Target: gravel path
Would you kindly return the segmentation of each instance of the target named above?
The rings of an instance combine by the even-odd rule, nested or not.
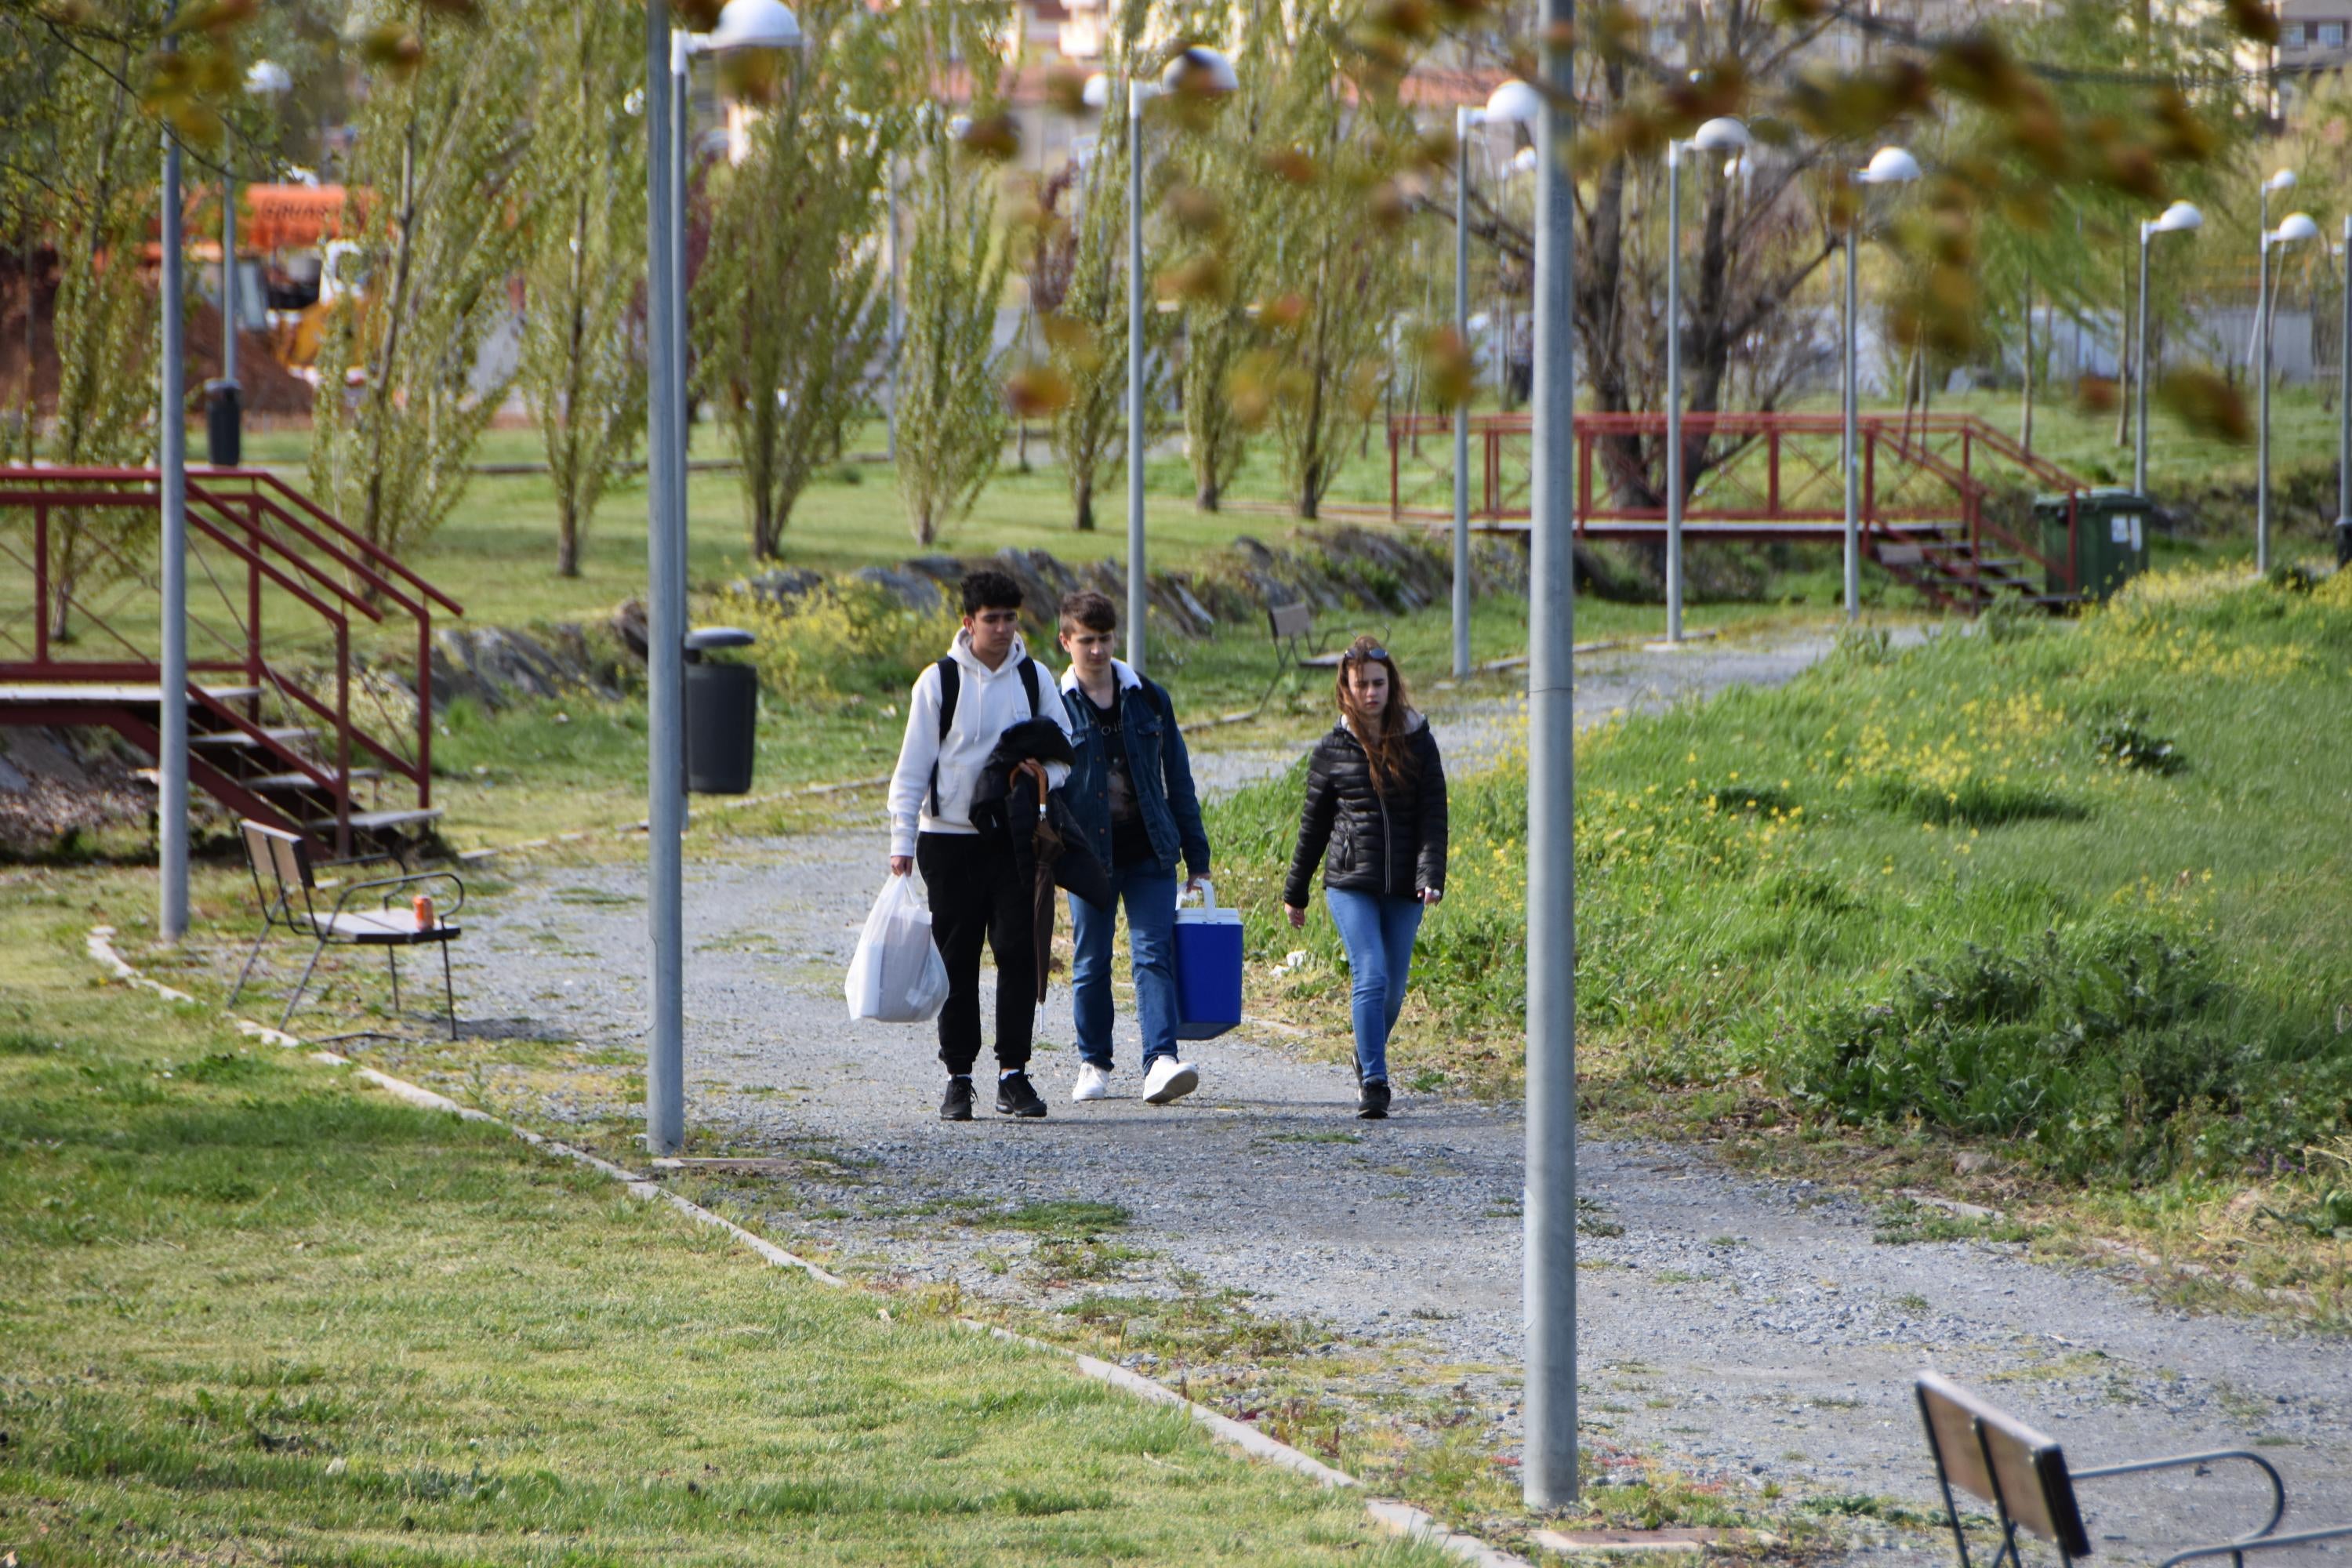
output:
[[[1517,1444],[1522,1124],[1514,1109],[1406,1094],[1388,1124],[1355,1122],[1349,1070],[1286,1048],[1274,1026],[1252,1026],[1197,1048],[1203,1088],[1174,1109],[1124,1099],[1070,1106],[1067,989],[1058,984],[1039,1020],[1039,1080],[1054,1101],[1046,1121],[941,1125],[929,1029],[845,1022],[839,982],[882,871],[879,829],[750,845],[688,870],[689,1120],[739,1149],[798,1153],[802,1175],[765,1198],[773,1226],[883,1279],[1052,1309],[1086,1291],[1026,1266],[1028,1237],[948,1221],[960,1206],[1085,1199],[1127,1209],[1123,1295],[1244,1290],[1260,1315],[1313,1321],[1332,1347],[1384,1346],[1412,1387],[1457,1386],[1507,1449]],[[1591,1202],[1580,1303],[1585,1423],[1598,1449],[1661,1459],[1701,1477],[1801,1498],[1862,1494],[1935,1506],[1906,1380],[1929,1363],[2037,1419],[2083,1464],[2257,1441],[2288,1477],[2294,1522],[2352,1517],[2352,1360],[2339,1341],[2293,1336],[2245,1319],[2184,1316],[2100,1273],[2060,1270],[1983,1242],[1880,1245],[1867,1206],[1809,1186],[1741,1180],[1688,1149],[1592,1141],[1580,1151],[1581,1194]],[[610,864],[530,871],[462,949],[467,1012],[599,1045],[641,1044],[642,871]],[[1794,673],[1822,647],[1811,640],[1604,658],[1579,669],[1580,704],[1594,716]],[[2091,1499],[2099,1551],[2129,1558],[2230,1533],[2248,1516],[2244,1488],[2177,1479],[2113,1483]],[[1442,716],[1450,755],[1486,755],[1517,742],[1517,703],[1486,700]],[[1286,765],[1292,752],[1204,754],[1216,788]],[[1864,1529],[1857,1553],[1948,1553],[1948,1542]],[[1137,1093],[1133,1031],[1122,1027],[1117,1095]]]

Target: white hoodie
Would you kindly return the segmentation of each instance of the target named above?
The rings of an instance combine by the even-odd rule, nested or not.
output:
[[[960,629],[947,655],[959,665],[959,696],[950,731],[943,741],[938,730],[942,693],[937,664],[927,667],[912,687],[905,735],[887,795],[892,856],[913,856],[919,833],[974,834],[969,813],[979,773],[1003,731],[1032,717],[1026,687],[1019,671],[1027,651],[1018,634],[1003,665],[992,671],[971,652],[969,632]],[[1049,668],[1039,665],[1037,717],[1048,718],[1069,735],[1070,722]],[[1068,776],[1067,764],[1047,763],[1049,787],[1059,787]],[[938,811],[934,816],[930,796],[933,764],[937,763]]]

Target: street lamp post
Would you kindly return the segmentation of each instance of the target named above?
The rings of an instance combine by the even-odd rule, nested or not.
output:
[[[185,467],[185,405],[184,374],[182,162],[176,133],[167,123],[164,130],[161,226],[162,262],[159,384],[161,604],[158,738],[159,936],[172,943],[184,936],[189,916],[188,862],[190,842],[187,678]],[[177,5],[167,0],[166,19],[176,20]],[[176,39],[167,28],[165,49],[176,49]]]
[[[2352,214],[2344,218],[2343,264],[2344,299],[2338,332],[2340,354],[2337,398],[2339,412],[2339,477],[2338,516],[2335,527],[2338,567],[2352,563]]]
[[[1541,0],[1534,237],[1534,328],[1530,547],[1525,1089],[1523,1497],[1531,1509],[1572,1505],[1578,1495],[1576,1266],[1576,1096],[1573,757],[1574,186],[1568,158],[1575,103],[1572,62],[1573,0]]]
[[[647,270],[649,395],[647,658],[648,697],[648,910],[651,1006],[647,1035],[646,1145],[652,1154],[673,1153],[684,1139],[682,837],[686,826],[684,759],[684,639],[686,631],[685,336],[683,153],[678,100],[685,87],[684,56],[688,52],[791,47],[802,41],[795,17],[779,0],[728,0],[714,33],[689,49],[672,38],[667,0],[647,0],[646,37],[648,226]]]
[[[2257,573],[2267,573],[2270,560],[2270,461],[2272,319],[2274,291],[2270,281],[2269,252],[2318,236],[2317,225],[2306,215],[2297,211],[2284,218],[2275,231],[2266,230],[2262,237],[2261,278],[2256,329],[2260,385],[2258,426],[2257,482]]]
[[[1452,561],[1453,676],[1457,680],[1465,679],[1471,671],[1468,495],[1469,411],[1466,385],[1452,416],[1454,442]],[[1468,202],[1470,131],[1486,119],[1484,110],[1468,105],[1457,106],[1454,183],[1454,320],[1459,347],[1466,355],[1468,343],[1469,285]]]
[[[1238,90],[1238,76],[1227,56],[1204,45],[1182,48],[1170,61],[1157,84],[1129,77],[1127,85],[1128,149],[1128,458],[1127,579],[1128,663],[1140,674],[1145,665],[1148,602],[1145,522],[1144,294],[1142,219],[1143,192],[1143,110],[1148,100],[1178,90],[1219,99]],[[1086,86],[1086,102],[1099,109],[1108,105],[1110,79],[1097,73]]]
[[[1466,353],[1469,330],[1469,263],[1468,238],[1469,131],[1486,124],[1532,125],[1540,114],[1541,96],[1523,81],[1508,80],[1495,89],[1485,108],[1457,107],[1455,184],[1454,326]],[[1468,481],[1469,413],[1466,395],[1454,412],[1454,443],[1452,569],[1453,672],[1456,680],[1468,678],[1471,661],[1471,583]]]
[[[235,467],[241,459],[241,388],[237,374],[239,261],[237,256],[236,211],[238,185],[232,152],[224,155],[221,304],[222,337],[219,380],[215,386],[217,411],[208,422],[208,458],[216,467]],[[291,90],[291,76],[283,67],[267,59],[256,61],[247,72],[242,90],[249,97],[279,97]]]
[[[1683,417],[1680,341],[1680,264],[1681,162],[1686,152],[1729,153],[1736,158],[1750,142],[1746,127],[1736,119],[1717,118],[1703,122],[1686,142],[1669,139],[1666,149],[1669,191],[1669,226],[1667,253],[1666,426],[1666,547],[1665,572],[1667,645],[1677,646],[1683,642],[1683,525],[1685,507]]]
[[[2149,250],[2151,237],[2156,234],[2196,231],[2202,225],[2201,211],[2184,201],[2172,203],[2155,221],[2143,220],[2139,226],[2137,316],[2134,354],[2136,436],[2133,490],[2143,499],[2147,495],[2147,385],[2149,378],[2148,332]]]
[[[2258,268],[2267,266],[2270,200],[2273,194],[2283,194],[2294,188],[2297,183],[2297,175],[2294,170],[2282,167],[2263,182],[2258,190]],[[2246,361],[2251,367],[2259,358],[2262,351],[2258,341],[2262,329],[2262,315],[2259,306],[2260,286],[2258,271],[2258,308],[2254,334],[2250,340]]]
[[[1858,249],[1863,216],[1859,199],[1846,236],[1846,272],[1844,295],[1843,391],[1842,459],[1844,506],[1843,596],[1845,617],[1850,622],[1858,620],[1860,587],[1860,452],[1858,428]],[[1853,174],[1854,184],[1864,187],[1915,182],[1922,173],[1916,159],[1901,147],[1886,146],[1875,153],[1866,166]]]

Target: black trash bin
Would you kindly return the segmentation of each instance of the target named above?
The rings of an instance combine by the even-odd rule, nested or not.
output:
[[[754,771],[758,700],[757,672],[746,664],[713,662],[704,657],[707,652],[749,647],[754,640],[752,633],[732,626],[694,629],[686,636],[685,704],[688,787],[693,793],[740,795],[750,792]]]
[[[208,462],[217,467],[236,468],[241,461],[241,388],[236,381],[214,379],[205,383],[207,402],[206,417]]]

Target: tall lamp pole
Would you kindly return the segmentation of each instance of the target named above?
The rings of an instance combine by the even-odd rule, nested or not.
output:
[[[1454,444],[1452,561],[1453,677],[1458,681],[1470,674],[1470,545],[1467,468],[1469,458],[1469,410],[1466,386],[1464,398],[1454,407],[1453,420]],[[1459,344],[1467,353],[1469,305],[1468,186],[1470,175],[1469,140],[1471,129],[1485,122],[1485,110],[1464,104],[1457,107],[1454,182],[1454,322]]]
[[[2339,329],[2340,363],[2337,398],[2339,412],[2339,453],[2338,516],[2335,527],[2338,567],[2352,563],[2352,214],[2345,216],[2343,247],[2344,303]]]
[[[1150,100],[1173,91],[1220,99],[1238,90],[1238,77],[1228,57],[1213,47],[1193,45],[1177,52],[1156,84],[1130,76],[1127,81],[1128,180],[1127,205],[1128,374],[1127,660],[1140,674],[1145,667],[1148,604],[1145,524],[1145,406],[1143,238],[1142,235],[1144,179],[1143,110]],[[1109,78],[1098,74],[1086,84],[1085,101],[1095,108],[1108,107]]]
[[[1127,574],[1128,662],[1139,674],[1143,671],[1147,640],[1148,595],[1145,532],[1145,384],[1143,356],[1144,312],[1142,218],[1143,191],[1143,106],[1154,89],[1130,78],[1127,93],[1128,221],[1127,228],[1128,343],[1126,416],[1128,442]]]
[[[1523,1495],[1531,1509],[1572,1505],[1578,1495],[1576,1280],[1576,1067],[1574,995],[1573,672],[1573,176],[1567,163],[1575,100],[1571,47],[1575,0],[1541,0],[1534,238],[1533,452],[1530,498],[1531,596],[1529,630],[1524,1278]]]
[[[187,679],[185,465],[185,405],[184,374],[182,163],[177,136],[168,124],[164,127],[161,227],[162,262],[159,384],[161,596],[158,771],[159,936],[174,943],[185,934],[189,916],[188,864],[190,841]],[[176,0],[166,0],[166,20],[176,19]],[[176,38],[167,30],[165,49],[176,50]]]
[[[2266,230],[2262,237],[2260,292],[2258,296],[2257,333],[2258,373],[2260,379],[2257,469],[2257,573],[2267,573],[2270,562],[2270,456],[2272,321],[2274,290],[2271,282],[2270,251],[2318,237],[2317,226],[2307,215],[2298,212],[2288,215],[2274,231]]]
[[[1846,271],[1844,298],[1843,390],[1842,462],[1844,481],[1843,599],[1845,618],[1851,623],[1859,619],[1861,535],[1860,523],[1860,448],[1858,428],[1858,248],[1864,223],[1859,198],[1846,237]],[[1915,158],[1901,147],[1883,147],[1852,178],[1864,188],[1916,181],[1922,172]]]
[[[649,0],[646,6],[645,110],[648,138],[648,522],[647,666],[648,688],[648,913],[651,989],[646,1083],[646,1145],[653,1154],[675,1153],[684,1140],[683,992],[684,663],[686,598],[684,203],[677,99],[685,86],[681,47],[672,38],[667,0]],[[716,30],[698,47],[714,51],[794,47],[802,37],[795,19],[780,0],[728,0]]]
[[[2147,386],[2150,372],[2148,336],[2149,253],[2151,237],[2156,234],[2195,231],[2202,226],[2201,211],[2184,201],[2172,203],[2156,220],[2142,220],[2138,229],[2137,308],[2135,353],[2135,422],[2136,435],[2133,491],[2144,500],[2147,494]]]
[[[1670,647],[1683,643],[1683,527],[1685,508],[1683,416],[1680,339],[1680,264],[1681,163],[1687,152],[1728,152],[1735,158],[1750,142],[1746,127],[1735,119],[1718,118],[1703,122],[1687,142],[1669,139],[1666,150],[1669,193],[1669,226],[1667,254],[1666,437],[1666,640]]]

